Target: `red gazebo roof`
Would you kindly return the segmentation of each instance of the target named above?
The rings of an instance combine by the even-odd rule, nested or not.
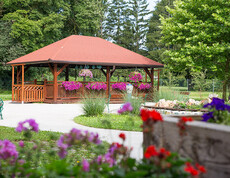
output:
[[[35,51],[26,55],[11,61],[6,64],[29,64],[52,63],[62,63],[84,65],[97,65],[112,66],[112,65],[124,67],[150,67],[159,68],[164,66],[161,64],[148,58],[124,48],[105,40],[98,37],[93,37],[76,35],[72,35],[68,37],[51,44]]]

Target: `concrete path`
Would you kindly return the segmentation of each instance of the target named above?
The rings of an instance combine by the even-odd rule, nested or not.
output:
[[[115,142],[121,142],[120,138],[118,137],[119,133],[123,132],[127,135],[126,145],[133,148],[131,156],[138,159],[142,158],[143,154],[142,148],[143,136],[142,132],[134,132],[104,129],[100,129],[89,127],[84,126],[77,124],[72,119],[77,116],[82,114],[83,112],[81,108],[81,104],[40,104],[36,103],[28,104],[20,104],[12,103],[9,101],[5,101],[4,104],[3,116],[3,120],[0,120],[0,126],[16,127],[19,122],[31,118],[35,119],[39,126],[40,130],[53,131],[64,132],[62,133],[69,132],[73,128],[81,129],[83,130],[87,130],[91,132],[97,132],[100,136],[101,139],[110,143]],[[120,108],[120,104],[110,104],[110,112],[116,112]],[[1,129],[0,132],[1,135]]]

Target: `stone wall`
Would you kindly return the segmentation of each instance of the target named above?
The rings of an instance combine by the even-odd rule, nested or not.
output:
[[[187,135],[182,138],[179,135],[179,130],[177,126],[177,118],[173,118],[165,117],[163,122],[159,122],[155,125],[153,133],[144,133],[144,146],[145,148],[150,145],[155,145],[159,147],[164,147],[169,150],[173,152],[177,152],[178,151],[181,156],[193,159],[195,163],[196,162],[206,167],[208,172],[203,177],[210,178],[230,178],[230,127],[228,126],[206,123],[194,121],[188,124],[187,131]]]

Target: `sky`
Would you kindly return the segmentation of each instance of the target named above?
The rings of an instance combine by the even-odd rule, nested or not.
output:
[[[153,9],[154,11],[154,8],[158,0],[148,0],[146,1],[150,4],[149,5],[148,9],[152,11]]]

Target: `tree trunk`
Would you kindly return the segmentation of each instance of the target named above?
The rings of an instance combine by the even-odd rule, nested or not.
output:
[[[228,58],[226,62],[225,71],[225,76],[226,74],[225,79],[223,85],[223,98],[226,102],[227,100],[227,87],[229,76],[229,68],[230,58]]]
[[[223,84],[223,98],[226,102],[227,98],[226,96],[227,88],[227,81],[225,80]]]
[[[229,83],[228,83],[228,92],[229,92],[228,99],[230,101],[230,81],[229,81]],[[230,80],[230,79],[229,79]]]

